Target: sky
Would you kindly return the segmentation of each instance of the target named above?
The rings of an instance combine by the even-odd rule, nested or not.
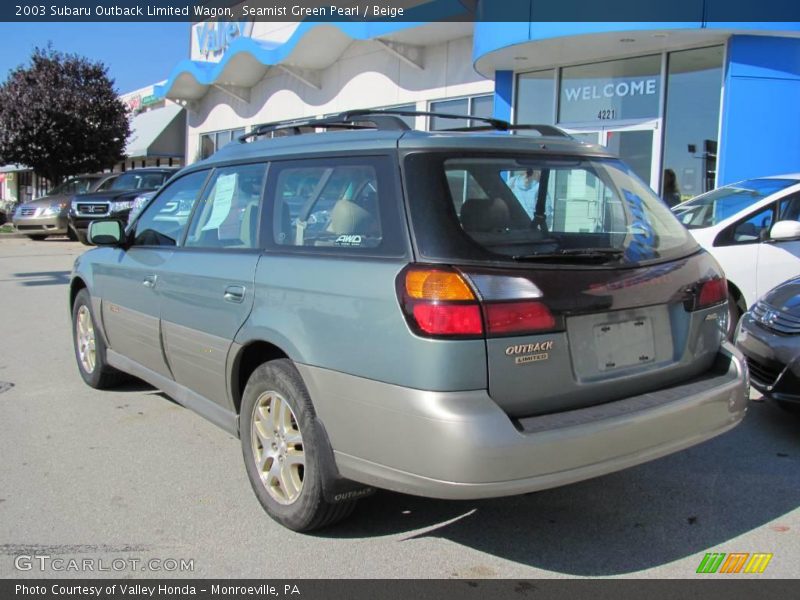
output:
[[[175,64],[189,55],[190,22],[164,23],[152,22],[134,23],[6,23],[0,23],[0,82],[5,81],[10,70],[28,61],[35,46],[45,47],[51,41],[54,49],[59,51],[79,54],[106,64],[118,92],[125,93],[160,81],[167,78]]]

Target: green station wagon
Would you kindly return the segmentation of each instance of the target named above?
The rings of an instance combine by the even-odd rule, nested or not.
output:
[[[108,388],[127,374],[139,377],[241,439],[245,467],[256,494],[270,516],[290,529],[311,531],[350,515],[358,499],[378,488],[437,498],[470,499],[519,494],[566,484],[629,467],[694,445],[735,427],[746,411],[747,370],[740,354],[725,340],[727,289],[721,269],[627,166],[601,148],[579,142],[550,125],[516,129],[500,120],[484,119],[491,131],[411,131],[401,117],[417,114],[398,111],[353,111],[326,118],[264,125],[171,178],[127,228],[116,220],[94,221],[88,234],[96,247],[76,259],[69,289],[75,351],[81,377],[93,388]]]

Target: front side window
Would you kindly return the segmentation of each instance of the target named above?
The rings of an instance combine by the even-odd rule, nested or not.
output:
[[[727,228],[720,236],[715,245],[753,244],[766,240],[768,237],[769,231],[774,221],[774,212],[775,208],[774,203],[766,207],[753,213],[742,220]]]
[[[180,178],[173,182],[149,204],[135,224],[133,235],[133,246],[176,246],[182,237],[197,199],[208,175],[208,171],[197,171]]]
[[[119,176],[114,176],[110,177],[101,183],[95,191],[105,191],[110,189],[114,182]]]
[[[652,191],[620,161],[606,158],[520,156],[513,158],[489,157],[453,158],[418,155],[407,158],[406,171],[416,176],[406,180],[418,245],[422,254],[439,259],[539,262],[635,263],[684,256],[697,248],[690,236]]]
[[[782,200],[779,205],[779,212],[778,221],[787,220],[800,221],[800,191]]]
[[[208,185],[201,204],[195,212],[185,244],[186,247],[225,248],[257,248],[258,217],[267,164],[255,164],[239,165],[217,169]]]

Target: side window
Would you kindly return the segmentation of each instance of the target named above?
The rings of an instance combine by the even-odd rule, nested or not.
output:
[[[98,191],[104,191],[110,189],[111,186],[116,178],[112,177],[107,179],[95,190]]]
[[[296,246],[366,248],[377,248],[382,244],[383,232],[379,207],[384,188],[379,181],[377,166],[366,159],[363,165],[350,161],[338,163],[333,159],[326,164],[317,163],[313,166],[280,168],[274,188],[274,209],[273,234],[275,243],[282,246]]]
[[[203,199],[194,214],[185,245],[187,247],[220,248],[257,248],[258,218],[261,198],[266,170],[266,163],[231,166],[217,169],[207,187]]]
[[[197,171],[174,181],[149,204],[135,225],[133,245],[162,246],[176,246],[185,230],[194,205],[208,175],[208,171]]]
[[[739,244],[757,243],[766,239],[773,223],[774,209],[773,205],[771,205],[751,215],[747,218],[733,225],[728,239],[730,244]]]
[[[779,216],[778,221],[789,220],[800,221],[800,193],[796,193],[787,197],[780,201],[779,210]]]

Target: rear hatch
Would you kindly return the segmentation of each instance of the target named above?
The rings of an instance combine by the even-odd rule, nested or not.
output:
[[[702,251],[659,199],[625,165],[613,157],[539,153],[423,151],[409,153],[404,159],[405,182],[418,262],[401,275],[398,286],[409,323],[418,335],[450,340],[485,338],[489,394],[513,418],[581,408],[666,387],[696,377],[711,367],[719,348],[727,295],[726,284],[715,261]]]

